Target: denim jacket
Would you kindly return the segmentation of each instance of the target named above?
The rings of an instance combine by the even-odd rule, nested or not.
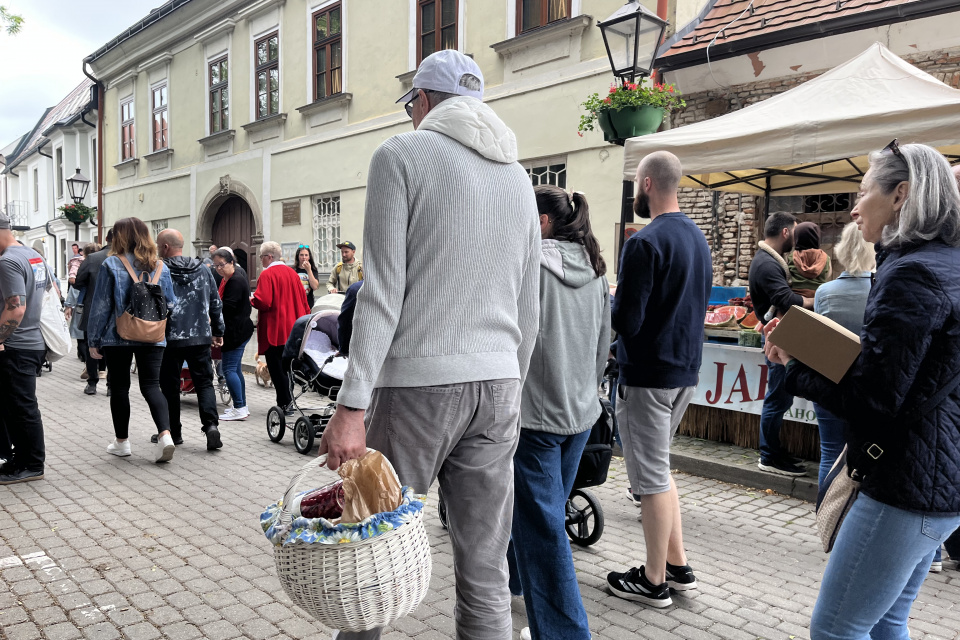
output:
[[[116,328],[116,319],[129,305],[133,282],[125,267],[117,256],[109,256],[102,265],[97,276],[93,299],[87,303],[85,312],[89,314],[87,332],[88,346],[99,350],[103,347],[122,346],[142,346],[154,343],[145,343],[125,340],[119,337]],[[177,302],[169,269],[158,260],[159,268],[164,268],[159,281],[169,309]],[[126,257],[139,277],[141,271],[135,266],[133,254],[127,253]],[[165,339],[154,346],[166,346]],[[154,276],[152,271],[149,276]]]

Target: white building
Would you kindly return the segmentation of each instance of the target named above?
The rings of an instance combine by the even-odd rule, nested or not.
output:
[[[59,208],[66,204],[73,204],[65,181],[78,170],[92,181],[83,204],[95,209],[97,184],[96,165],[96,94],[91,81],[85,80],[59,103],[45,112],[31,131],[0,151],[4,161],[0,175],[0,203],[11,218],[24,244],[40,252],[64,283],[72,244],[76,241],[81,245],[96,239],[96,225],[86,222],[78,226],[62,218]]]

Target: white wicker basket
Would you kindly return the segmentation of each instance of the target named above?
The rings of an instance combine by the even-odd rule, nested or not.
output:
[[[412,521],[398,528],[370,539],[336,545],[297,543],[275,547],[275,561],[278,577],[284,590],[290,599],[327,627],[344,631],[363,631],[385,626],[413,611],[426,595],[431,577],[432,559],[421,511]],[[307,472],[324,464],[327,456],[320,456],[305,465],[291,483],[284,497],[280,521],[288,521],[293,518],[286,510],[296,493],[297,487]]]

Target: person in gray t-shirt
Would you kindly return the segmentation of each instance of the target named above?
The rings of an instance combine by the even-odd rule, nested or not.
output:
[[[43,479],[45,452],[43,430],[36,394],[36,378],[44,359],[46,348],[40,329],[40,319],[44,293],[53,284],[52,277],[44,260],[37,252],[19,244],[13,236],[10,220],[0,213],[0,408],[0,455],[5,461],[0,469],[0,485]]]

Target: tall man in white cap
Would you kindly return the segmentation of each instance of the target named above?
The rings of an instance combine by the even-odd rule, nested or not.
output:
[[[518,163],[516,136],[482,100],[482,72],[470,58],[447,49],[425,58],[414,78],[413,89],[401,98],[417,131],[392,136],[374,153],[368,176],[364,236],[367,257],[350,346],[350,362],[338,399],[338,407],[319,444],[331,468],[363,455],[367,446],[381,451],[393,462],[402,483],[424,494],[437,478],[447,505],[457,587],[456,636],[459,640],[508,640],[513,638],[506,554],[511,529],[513,500],[512,460],[518,441],[521,380],[525,377],[538,328],[540,240],[536,202],[528,176]],[[379,639],[380,630],[360,633],[341,632],[338,640]],[[493,291],[484,285],[493,271],[502,275]]]

